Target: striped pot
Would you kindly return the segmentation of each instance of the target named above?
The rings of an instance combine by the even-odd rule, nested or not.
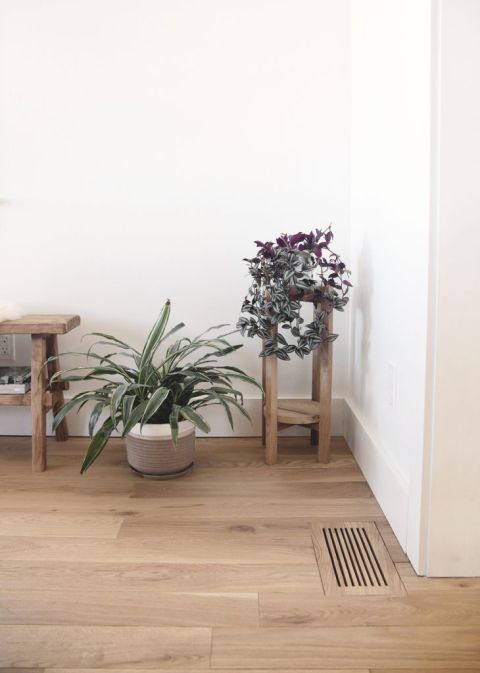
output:
[[[161,479],[174,478],[186,473],[193,467],[195,443],[195,426],[188,421],[180,421],[179,426],[177,445],[173,445],[170,424],[147,424],[140,428],[140,424],[136,425],[126,437],[127,459],[130,466],[135,472],[143,477]]]

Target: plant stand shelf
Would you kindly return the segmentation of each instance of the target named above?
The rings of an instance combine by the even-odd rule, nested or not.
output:
[[[76,315],[27,315],[20,319],[0,322],[0,335],[7,335],[27,334],[31,336],[31,392],[25,394],[9,395],[0,395],[0,406],[30,406],[32,415],[32,470],[37,473],[46,470],[46,413],[51,408],[55,414],[64,402],[63,390],[68,389],[68,383],[59,382],[49,386],[49,380],[59,368],[58,360],[51,361],[45,371],[44,364],[47,358],[58,354],[57,335],[69,332],[80,324],[80,317]],[[69,438],[66,422],[64,419],[55,432],[57,441],[65,441]]]
[[[317,460],[322,463],[328,463],[330,452],[331,418],[332,360],[332,342],[323,342],[312,354],[312,399],[278,399],[278,358],[274,355],[262,359],[262,383],[265,393],[265,403],[263,407],[262,424],[262,441],[265,448],[265,460],[268,465],[277,463],[278,447],[278,431],[296,425],[310,428],[312,445],[317,446]],[[332,312],[327,314],[326,324],[328,331],[332,332]],[[302,301],[313,302],[313,297],[305,296]],[[277,328],[272,329],[272,337],[276,334]],[[318,310],[314,302],[314,311]]]

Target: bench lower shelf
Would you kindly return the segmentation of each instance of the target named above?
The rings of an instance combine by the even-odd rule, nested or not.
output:
[[[23,394],[16,394],[0,395],[0,406],[31,406],[31,393],[30,392]],[[51,408],[53,404],[52,394],[49,392],[43,392],[43,406],[46,408]]]

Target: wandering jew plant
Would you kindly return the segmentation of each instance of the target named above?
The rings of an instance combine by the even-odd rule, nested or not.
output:
[[[249,314],[239,318],[237,325],[243,335],[264,339],[260,358],[275,354],[280,360],[289,360],[291,352],[301,358],[317,348],[322,342],[335,340],[338,335],[329,332],[326,325],[326,317],[333,309],[342,311],[348,302],[348,291],[352,285],[348,279],[350,272],[332,248],[333,233],[329,227],[324,230],[317,229],[308,233],[299,232],[293,235],[282,234],[275,242],[254,241],[258,248],[257,253],[252,259],[246,258],[252,282],[242,306],[242,313]],[[302,299],[306,294],[313,295],[314,304],[320,308],[311,322],[306,323],[301,316]],[[275,325],[287,331],[295,339],[288,341],[281,332],[271,333]]]

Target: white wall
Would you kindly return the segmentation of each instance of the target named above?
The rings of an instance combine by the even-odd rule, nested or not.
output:
[[[480,275],[478,257],[480,246],[480,95],[479,84],[480,62],[480,3],[476,0],[442,0],[439,4],[437,22],[436,130],[435,179],[433,185],[433,251],[435,263],[432,269],[432,314],[430,346],[432,355],[429,373],[432,379],[427,430],[428,448],[431,452],[430,483],[425,479],[427,533],[426,570],[429,575],[480,575],[480,544],[479,525],[480,503],[480,431],[478,421],[480,366],[480,290]]]
[[[356,0],[352,4],[352,196],[351,216],[352,240],[351,252],[353,276],[359,280],[353,296],[350,365],[351,390],[348,396],[347,438],[371,486],[399,539],[417,568],[419,560],[420,519],[420,496],[415,487],[423,468],[423,448],[429,228],[430,168],[430,34],[431,9],[429,0]]]
[[[81,334],[101,327],[138,344],[167,296],[173,300],[173,320],[186,322],[191,335],[214,323],[236,321],[248,280],[242,258],[254,252],[253,239],[334,222],[337,248],[348,257],[349,227],[350,37],[349,0],[42,0],[0,0],[0,249],[3,279],[0,294],[34,312],[79,312],[83,327],[62,340],[61,349],[78,348]],[[340,317],[335,325],[343,334],[335,346],[334,395],[342,397],[346,384],[347,322]],[[283,372],[282,391],[286,395],[309,395],[308,365],[296,362]],[[27,410],[13,409],[0,413],[0,432],[29,432]],[[235,363],[259,376],[258,344],[248,340]],[[216,423],[214,431],[222,433],[226,426]]]

